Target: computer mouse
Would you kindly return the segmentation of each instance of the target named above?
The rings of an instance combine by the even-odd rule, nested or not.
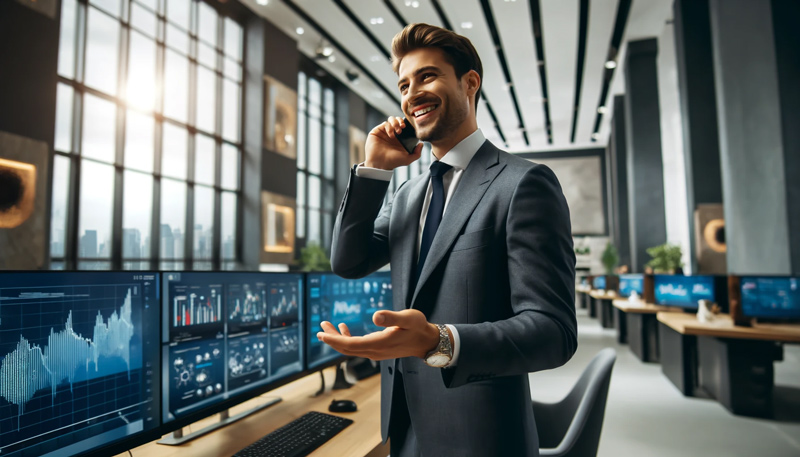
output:
[[[350,400],[338,400],[334,399],[329,406],[329,412],[353,412],[357,411],[357,406],[355,402]]]

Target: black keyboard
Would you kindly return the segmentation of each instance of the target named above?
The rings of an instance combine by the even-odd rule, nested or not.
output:
[[[312,411],[263,437],[235,454],[234,457],[299,457],[306,456],[322,445],[352,423],[352,420],[328,414]]]

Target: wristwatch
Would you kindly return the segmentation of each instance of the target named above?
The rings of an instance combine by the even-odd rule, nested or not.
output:
[[[427,354],[424,360],[427,365],[432,367],[439,368],[447,366],[452,361],[452,353],[453,351],[447,327],[442,324],[436,324],[439,330],[439,342],[436,348]]]

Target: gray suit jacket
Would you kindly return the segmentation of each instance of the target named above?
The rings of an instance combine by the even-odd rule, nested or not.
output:
[[[428,171],[408,181],[397,190],[390,204],[383,205],[388,182],[357,177],[353,172],[339,210],[333,236],[332,261],[333,271],[344,278],[362,278],[390,262],[396,310],[411,308],[422,310],[430,322],[456,325],[461,341],[460,357],[455,368],[435,369],[415,357],[382,362],[382,437],[387,440],[392,416],[392,397],[397,369],[402,368],[409,413],[421,452],[426,456],[538,455],[538,439],[533,415],[527,373],[557,367],[569,360],[577,347],[577,329],[574,305],[574,257],[568,208],[556,177],[548,168],[501,151],[487,140],[473,157],[447,207],[416,287],[411,289],[416,266],[418,225],[429,176]]]

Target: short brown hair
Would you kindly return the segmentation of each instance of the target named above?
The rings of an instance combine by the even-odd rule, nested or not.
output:
[[[394,73],[398,73],[400,64],[404,56],[415,49],[432,47],[441,49],[444,53],[448,62],[454,67],[456,77],[460,78],[470,70],[476,71],[480,78],[481,86],[483,79],[482,64],[477,52],[469,39],[444,28],[422,23],[414,23],[407,26],[392,39],[392,65]],[[475,95],[476,111],[480,93],[480,85]]]

